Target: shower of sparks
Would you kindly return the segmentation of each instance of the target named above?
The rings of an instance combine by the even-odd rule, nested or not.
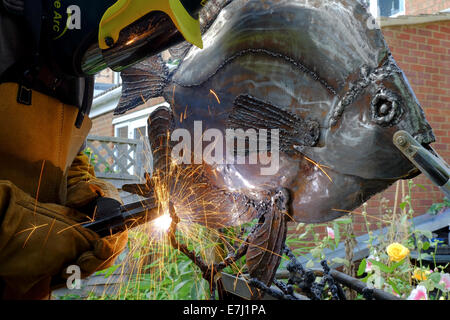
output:
[[[188,289],[200,291],[205,298],[209,296],[209,287],[197,266],[186,258],[175,248],[170,244],[168,231],[171,225],[172,219],[167,211],[169,202],[173,202],[176,213],[180,220],[176,228],[175,240],[179,243],[185,245],[210,266],[224,259],[239,246],[244,243],[240,236],[234,234],[235,228],[225,226],[220,224],[220,217],[230,212],[221,212],[220,206],[221,190],[212,190],[206,186],[200,177],[204,168],[200,165],[181,167],[167,156],[164,169],[156,169],[151,176],[146,176],[147,181],[145,185],[138,185],[142,192],[151,191],[156,200],[160,217],[143,225],[137,226],[129,230],[129,241],[127,254],[118,259],[119,267],[114,271],[115,277],[110,277],[115,281],[105,288],[104,296],[114,287],[117,297],[123,297],[138,292],[136,299],[176,299],[174,291],[176,284],[174,279],[173,285],[167,284],[168,279],[177,278],[181,268],[186,272],[186,263],[190,266],[193,288]],[[241,262],[235,261],[228,268],[234,273],[241,274],[244,267]],[[211,221],[213,225],[205,226],[205,220]],[[141,289],[151,286],[151,290]],[[223,249],[225,243],[229,250]]]
[[[213,94],[213,95],[219,104],[221,103],[219,98],[217,94],[216,94],[214,90],[210,89],[210,93]]]
[[[251,245],[245,241],[243,236],[245,232],[236,231],[239,227],[230,227],[220,224],[220,217],[230,213],[221,211],[222,190],[214,190],[207,187],[200,177],[204,168],[200,166],[191,166],[181,167],[176,162],[166,159],[166,168],[162,170],[156,170],[151,177],[147,176],[147,185],[142,187],[142,191],[150,189],[155,195],[161,216],[149,223],[135,227],[129,230],[129,240],[127,251],[119,256],[114,270],[111,277],[105,275],[107,284],[101,297],[106,298],[120,298],[129,297],[133,299],[176,299],[176,286],[175,279],[182,275],[187,273],[186,264],[187,260],[169,243],[168,234],[172,220],[167,211],[169,202],[173,202],[180,222],[177,226],[176,241],[184,244],[204,260],[206,264],[212,266],[214,262],[223,261],[242,244]],[[56,232],[54,219],[50,224],[34,225],[15,234],[29,232],[23,245],[24,247],[37,229],[42,228],[49,231],[44,241],[45,244],[51,235],[59,234],[77,226],[72,226]],[[189,275],[195,288],[188,288],[199,291],[206,290],[203,296],[208,297],[207,286],[201,287],[205,282],[199,270],[193,263],[189,261],[188,266],[192,271]],[[245,264],[238,260],[229,265],[227,272],[239,275],[244,273]],[[331,177],[323,170],[327,166],[323,166],[306,157],[305,158],[317,167],[332,181]],[[333,210],[357,214],[361,213],[337,209]],[[214,225],[205,226],[205,221],[211,221]],[[144,163],[150,162],[149,155],[144,153],[147,158]],[[213,281],[213,273],[208,281]],[[41,175],[44,167],[43,163]]]

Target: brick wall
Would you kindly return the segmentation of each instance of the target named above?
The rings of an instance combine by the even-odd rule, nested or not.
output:
[[[432,147],[450,164],[450,22],[440,22],[423,25],[412,25],[383,28],[383,33],[395,59],[405,73],[425,112],[426,116],[434,131],[437,140]],[[426,177],[421,175],[413,180],[417,184],[423,185],[427,190],[418,187],[414,188],[412,194],[412,203],[417,216],[426,212],[433,203],[443,200],[443,195],[437,188],[432,185]],[[383,197],[388,200],[391,208],[394,204],[397,185],[395,183],[391,188],[375,197],[368,202],[368,213],[375,218],[369,219],[374,223],[379,216],[380,201]],[[355,214],[355,231],[359,234],[363,233],[365,226],[363,218],[360,214]],[[401,201],[402,190],[407,191],[407,183],[403,181],[403,187],[400,181],[398,201]],[[362,212],[360,207],[356,212]],[[434,1],[438,2],[450,2],[448,1]],[[375,229],[376,224],[372,224]]]
[[[437,13],[445,9],[450,8],[450,0],[406,0],[405,5],[406,15],[429,14]]]
[[[89,134],[91,135],[106,136],[114,136],[114,129],[112,124],[113,116],[113,111],[111,111],[95,118],[91,119],[93,123],[92,128]]]

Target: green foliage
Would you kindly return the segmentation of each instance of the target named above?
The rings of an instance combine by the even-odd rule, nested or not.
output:
[[[153,246],[153,252],[145,254],[154,256],[152,260],[149,264],[143,266],[141,273],[133,277],[127,284],[127,288],[120,295],[119,299],[140,299],[163,300],[201,300],[206,299],[208,292],[208,283],[203,280],[200,271],[190,259],[173,248],[169,247],[168,243],[161,243]],[[208,248],[204,247],[200,248],[192,243],[188,245],[190,249],[199,252]],[[136,260],[140,261],[143,257],[142,253],[135,255]],[[206,230],[199,230],[200,233]]]
[[[432,214],[437,214],[448,208],[450,208],[450,200],[446,197],[444,197],[443,202],[433,204],[429,209],[427,213]]]
[[[159,258],[167,261],[162,261],[158,260],[154,262],[152,267],[159,265],[160,263],[164,263],[164,270],[159,270],[155,273],[147,273],[134,276],[127,284],[127,288],[120,293],[119,299],[141,299],[164,300],[183,300],[192,299],[194,300],[206,298],[206,287],[207,283],[201,280],[195,266],[187,257],[173,250],[167,260],[165,257]]]
[[[396,212],[395,208],[385,210],[389,219],[387,224],[388,230],[385,234],[381,234],[377,236],[372,235],[367,222],[365,223],[370,236],[367,242],[367,246],[370,252],[369,258],[363,259],[359,265],[357,273],[358,277],[365,276],[361,280],[367,283],[371,286],[394,294],[404,299],[410,298],[411,293],[417,286],[421,286],[425,287],[428,293],[428,299],[449,299],[449,294],[439,282],[444,274],[445,266],[438,266],[430,267],[426,266],[422,263],[425,258],[433,257],[433,254],[423,253],[423,250],[428,250],[432,245],[428,242],[421,239],[431,239],[433,234],[429,231],[416,229],[411,220],[414,212],[411,202],[411,192],[414,187],[421,187],[409,181],[408,184],[407,194],[402,196],[402,200],[398,206],[401,212]],[[393,242],[399,243],[406,247],[411,251],[418,251],[417,265],[413,263],[409,256],[398,262],[392,262],[385,248]]]
[[[369,237],[366,243],[370,255],[355,266],[355,275],[372,287],[380,289],[407,299],[415,288],[420,285],[425,287],[429,291],[428,299],[449,299],[449,293],[444,288],[441,279],[444,274],[445,266],[426,267],[421,263],[425,258],[434,257],[433,253],[424,253],[423,251],[432,248],[432,244],[422,239],[431,239],[432,235],[430,231],[416,229],[412,222],[414,211],[411,194],[414,187],[424,188],[409,181],[399,202],[396,198],[397,208],[390,207],[387,200],[382,200],[379,208],[381,219],[377,217],[375,223],[376,229],[387,228],[387,232],[380,234],[375,234],[371,231],[374,224],[367,212],[367,205],[363,205],[361,214],[364,219]],[[317,266],[319,261],[326,259],[325,249],[335,250],[339,243],[347,240],[353,236],[347,233],[343,227],[352,223],[352,216],[347,216],[329,223],[312,225],[298,224],[294,233],[289,234],[287,241],[288,246],[295,248],[294,254],[306,256],[309,252],[310,258],[305,267]],[[417,251],[419,256],[417,265],[408,257],[398,262],[391,261],[386,250],[388,246],[395,242],[401,243],[411,251]],[[332,267],[333,264],[344,265],[348,270],[353,263],[346,258],[335,258],[328,262]],[[324,235],[327,227],[333,231],[334,239],[328,235]],[[416,276],[422,272],[427,275],[426,279],[421,280]],[[315,231],[320,230],[320,234]]]
[[[325,250],[328,249],[334,251],[342,241],[353,236],[343,232],[345,225],[352,225],[352,218],[349,216],[345,216],[329,223],[313,224],[307,224],[301,223],[297,224],[295,232],[288,234],[286,242],[296,256],[302,256],[306,257],[309,254],[312,258],[307,261],[306,267],[311,268],[315,265],[318,265],[320,261],[326,259]],[[351,263],[348,259],[336,257],[329,261],[330,266],[337,265],[343,265],[350,268]],[[323,235],[323,233],[319,233],[318,230],[327,230],[328,227],[333,233],[329,235]]]

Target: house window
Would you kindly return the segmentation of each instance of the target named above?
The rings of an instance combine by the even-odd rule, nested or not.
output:
[[[117,137],[131,139],[140,139],[147,136],[147,118],[141,118],[139,119],[131,119],[128,121],[123,122],[115,125],[115,136]]]
[[[392,17],[405,14],[405,0],[370,0],[370,4],[371,12],[375,17],[383,16],[384,17]]]
[[[117,137],[124,138],[128,138],[128,127],[126,124],[125,126],[119,127],[116,128],[116,132],[115,136]]]

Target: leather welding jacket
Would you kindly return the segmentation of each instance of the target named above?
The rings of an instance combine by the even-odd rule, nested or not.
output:
[[[36,299],[49,298],[53,279],[58,278],[68,265],[75,264],[80,266],[83,276],[111,265],[116,257],[125,247],[127,240],[126,232],[121,234],[100,239],[95,233],[76,225],[87,216],[72,208],[82,207],[99,195],[119,199],[117,190],[111,185],[95,178],[94,171],[86,156],[80,152],[91,126],[91,121],[86,117],[79,129],[74,125],[78,112],[78,107],[65,104],[59,100],[34,90],[31,93],[31,105],[18,103],[17,98],[19,84],[12,82],[2,82],[0,86],[0,298],[15,299]],[[26,53],[26,41],[17,41],[25,37],[23,29],[0,10],[0,74]]]

